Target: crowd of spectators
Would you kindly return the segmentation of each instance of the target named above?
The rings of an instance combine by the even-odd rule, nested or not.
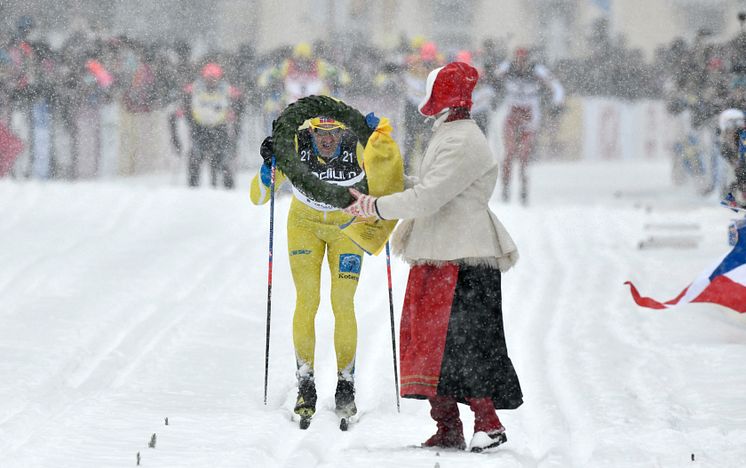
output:
[[[37,173],[42,177],[75,178],[100,174],[101,124],[102,109],[116,105],[118,116],[118,174],[138,173],[138,164],[147,169],[147,161],[172,151],[169,147],[136,140],[156,138],[147,131],[162,127],[186,85],[193,81],[203,63],[218,62],[225,70],[225,79],[241,91],[244,112],[255,116],[265,112],[267,100],[273,99],[272,90],[259,85],[263,72],[293,56],[295,43],[260,54],[248,43],[235,50],[194,54],[193,45],[185,42],[147,42],[126,36],[96,37],[80,33],[71,35],[57,48],[44,39],[31,40],[34,24],[32,17],[20,17],[7,44],[0,44],[0,124],[22,136],[29,157],[16,163],[9,172],[14,177],[33,177],[41,159],[45,167]],[[542,60],[542,50],[533,49],[536,58],[552,69],[570,95],[615,97],[630,100],[647,98],[667,100],[672,114],[690,108],[694,125],[711,118],[725,107],[746,107],[746,32],[725,43],[714,43],[704,30],[689,44],[680,39],[659,48],[652,61],[646,61],[642,51],[628,47],[622,38],[611,38],[606,23],[599,21],[588,38],[588,55],[582,59]],[[394,115],[404,103],[404,77],[424,43],[402,36],[399,47],[386,51],[364,43],[347,44],[318,42],[311,45],[314,56],[327,61],[352,78],[334,89],[334,94],[369,111],[375,106],[387,106]],[[477,50],[467,51],[477,68],[489,71],[511,54],[509,45],[487,39]],[[34,134],[45,124],[44,114],[51,123],[50,139],[66,137],[65,149]],[[465,55],[463,50],[436,50],[440,63]],[[82,168],[83,154],[90,151],[94,147],[88,168]],[[267,132],[260,123],[257,133]]]

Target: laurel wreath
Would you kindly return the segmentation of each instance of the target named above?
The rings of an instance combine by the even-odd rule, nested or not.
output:
[[[302,163],[297,154],[294,143],[294,138],[298,129],[306,120],[320,116],[328,117],[343,123],[356,134],[360,143],[365,146],[373,130],[367,124],[365,118],[359,111],[343,102],[327,96],[318,96],[314,95],[299,99],[285,108],[273,125],[273,146],[278,167],[287,177],[293,185],[311,199],[340,208],[348,207],[353,201],[353,197],[348,193],[348,188],[323,181],[313,174],[308,166]],[[364,180],[352,186],[363,193],[367,193],[367,181]]]

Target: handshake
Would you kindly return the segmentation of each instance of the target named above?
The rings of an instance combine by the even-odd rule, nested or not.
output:
[[[381,219],[378,213],[378,210],[376,205],[377,197],[364,194],[355,189],[351,188],[348,190],[355,200],[351,205],[343,209],[344,212],[354,217],[367,218]]]

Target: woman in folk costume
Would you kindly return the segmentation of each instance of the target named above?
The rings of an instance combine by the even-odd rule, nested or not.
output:
[[[437,424],[437,433],[422,444],[429,447],[466,448],[457,402],[467,404],[475,414],[474,432],[469,449],[477,452],[496,447],[508,439],[495,409],[514,409],[522,405],[522,391],[506,347],[502,318],[501,275],[512,267],[518,259],[517,248],[507,231],[488,206],[498,178],[498,161],[490,150],[485,136],[470,116],[471,95],[478,79],[478,72],[466,63],[454,62],[433,71],[428,75],[426,96],[418,108],[426,117],[436,117],[433,134],[416,175],[408,180],[410,186],[402,192],[376,198],[350,190],[357,200],[344,211],[355,216],[402,220],[393,237],[394,250],[411,264],[400,326],[401,394],[407,398],[428,399],[431,406],[430,414]]]

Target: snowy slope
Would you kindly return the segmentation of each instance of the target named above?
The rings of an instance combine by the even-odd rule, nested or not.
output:
[[[713,305],[688,305],[666,312],[636,308],[623,281],[634,280],[643,294],[668,300],[726,250],[728,211],[671,186],[667,162],[628,163],[545,163],[534,167],[531,208],[494,201],[492,205],[518,243],[523,258],[504,278],[504,305],[508,344],[524,389],[526,403],[516,411],[501,413],[510,441],[495,454],[439,453],[408,447],[427,438],[434,430],[425,402],[402,400],[400,414],[396,412],[384,257],[367,257],[357,299],[359,334],[357,375],[360,422],[343,434],[332,413],[334,384],[331,311],[325,290],[317,319],[319,411],[308,431],[301,431],[289,420],[295,393],[290,328],[294,296],[285,249],[284,227],[289,198],[278,200],[269,392],[268,405],[263,404],[263,390],[268,208],[251,206],[246,191],[187,190],[163,180],[115,181],[77,184],[0,181],[0,467],[134,467],[138,451],[145,467],[622,467],[746,467],[746,317]],[[697,249],[637,249],[638,242],[654,235],[685,235],[697,238]],[[397,324],[407,273],[406,265],[393,261]],[[473,419],[466,408],[461,408],[469,440]],[[693,230],[680,232],[669,228],[672,223],[698,225]],[[157,436],[156,448],[147,448],[153,433]],[[246,188],[249,174],[238,180]]]

